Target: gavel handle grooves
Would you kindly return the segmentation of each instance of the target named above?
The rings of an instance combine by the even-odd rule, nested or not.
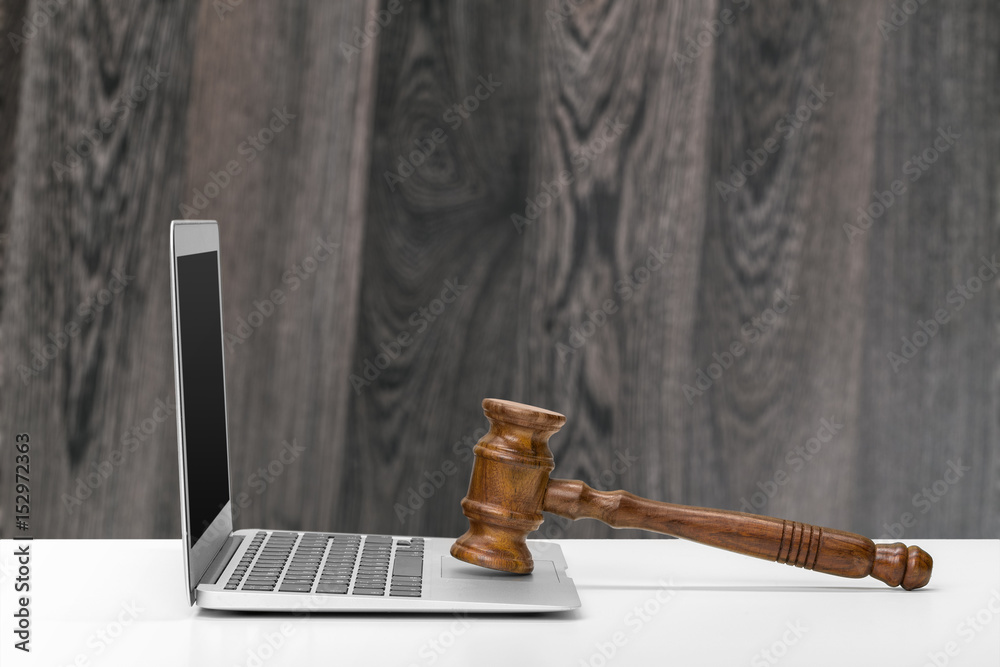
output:
[[[581,481],[550,479],[545,493],[543,510],[569,519],[592,518],[616,528],[637,528],[669,535],[742,554],[844,577],[861,578],[869,575],[888,584],[910,590],[922,587],[930,580],[932,558],[919,547],[898,543],[877,545],[861,535],[791,521],[739,512],[687,506],[651,501],[620,490],[607,492],[596,491]]]

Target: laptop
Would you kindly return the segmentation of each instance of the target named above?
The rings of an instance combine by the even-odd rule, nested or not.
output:
[[[210,609],[247,611],[334,612],[546,612],[578,608],[581,603],[558,544],[529,542],[536,567],[531,575],[516,575],[488,570],[456,560],[448,553],[452,540],[444,538],[256,529],[233,530],[222,323],[219,233],[216,221],[180,221],[171,223],[171,294],[184,575],[191,604]]]

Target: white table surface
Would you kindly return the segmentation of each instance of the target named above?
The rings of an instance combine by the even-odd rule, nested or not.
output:
[[[324,665],[560,665],[601,667],[615,665],[914,665],[1000,666],[1000,540],[907,540],[923,547],[934,557],[934,573],[929,587],[915,593],[892,589],[873,579],[848,580],[745,557],[680,540],[560,540],[584,606],[573,612],[530,616],[378,615],[337,614],[305,616],[214,612],[185,604],[180,540],[36,540],[31,543],[31,654],[14,649],[15,541],[0,540],[0,665],[59,667],[74,665],[260,667]]]

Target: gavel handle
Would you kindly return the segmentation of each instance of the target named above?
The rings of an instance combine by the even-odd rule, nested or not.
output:
[[[875,545],[870,539],[860,535],[791,521],[739,512],[679,505],[648,500],[620,490],[607,492],[596,491],[581,481],[550,479],[545,493],[543,510],[569,519],[592,518],[616,528],[636,528],[666,534],[742,554],[844,577],[861,578],[869,575],[893,587],[901,585],[906,591],[923,587],[930,579],[933,562],[929,554],[916,546],[907,547],[901,543]]]

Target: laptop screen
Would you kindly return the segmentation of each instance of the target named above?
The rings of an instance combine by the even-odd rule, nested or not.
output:
[[[180,335],[180,347],[187,465],[189,548],[197,542],[229,500],[226,415],[218,253],[214,251],[176,257],[177,300]]]

